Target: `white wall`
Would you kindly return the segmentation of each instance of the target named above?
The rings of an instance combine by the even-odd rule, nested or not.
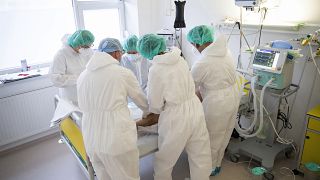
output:
[[[126,29],[129,34],[141,35],[155,32],[157,29],[157,23],[153,19],[158,17],[159,16],[154,13],[157,13],[157,9],[154,4],[158,2],[157,1],[151,0],[125,0],[124,5],[125,3],[125,11]]]
[[[155,28],[157,25],[156,20],[155,22],[156,14],[157,10],[158,12],[157,6],[155,6],[156,0],[137,0],[138,4],[138,9],[139,27],[139,35],[155,32]]]
[[[193,27],[201,24],[214,25],[220,23],[224,18],[229,17],[239,19],[240,9],[234,5],[234,0],[186,0],[185,13],[185,19],[187,27],[183,31],[183,45],[182,50],[187,61],[191,64],[194,62],[194,58],[190,44],[186,42],[185,34]],[[302,132],[305,119],[305,114],[309,108],[320,103],[320,76],[315,74],[315,68],[311,62],[308,62],[305,69],[295,103],[293,107],[292,119],[293,129],[288,132],[289,136],[299,143],[304,136]],[[307,0],[303,1],[299,0],[268,0],[275,2],[280,6],[269,10],[265,22],[267,24],[274,24],[278,25],[289,24],[295,24],[303,22],[309,24],[320,24],[320,13],[317,9],[320,5],[320,0]],[[171,9],[176,9],[172,0],[138,0],[139,26],[139,33],[143,34],[157,31],[164,28],[171,28],[173,31],[173,25],[175,17],[175,12],[169,13]],[[299,35],[293,33],[283,32],[262,32],[261,44],[280,39],[285,40],[299,37]],[[236,60],[239,50],[239,35],[231,36],[229,46]],[[303,68],[303,63],[296,63],[294,72],[293,83],[298,84]],[[243,16],[247,23],[254,23],[259,16],[250,12],[243,12]],[[254,43],[255,34],[247,37],[251,45]],[[320,26],[305,29],[304,32],[312,32]],[[298,60],[303,61],[308,57],[308,53],[304,50],[304,57]],[[243,54],[243,61],[247,61],[248,55]],[[315,87],[311,87],[315,79]],[[252,31],[246,31],[245,33],[252,33]],[[309,104],[309,97],[311,94],[311,99]],[[227,29],[225,33],[230,32]],[[296,43],[294,46],[299,47]],[[239,33],[237,30],[235,34]]]
[[[125,10],[125,15],[126,31],[127,31],[129,35],[134,34],[136,35],[139,34],[139,26],[138,11],[138,7],[137,0],[125,0],[124,4]]]

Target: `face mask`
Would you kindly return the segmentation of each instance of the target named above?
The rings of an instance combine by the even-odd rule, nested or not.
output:
[[[134,61],[135,62],[141,59],[141,56],[138,54],[127,54],[127,59],[128,57],[129,61]]]
[[[91,57],[93,54],[94,53],[92,49],[90,48],[80,48],[79,51],[80,55],[84,57]]]

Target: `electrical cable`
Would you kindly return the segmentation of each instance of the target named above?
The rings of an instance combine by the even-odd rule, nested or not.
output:
[[[256,164],[254,165],[260,166],[260,164],[254,161],[253,160],[253,156],[251,153],[250,159],[249,161],[233,162],[225,158],[223,158],[223,161],[227,163],[232,164],[238,165],[239,164],[248,163],[247,169],[251,175],[251,171],[250,167],[251,163]],[[282,167],[279,169],[279,173],[283,175],[288,177],[291,176],[293,177],[293,180],[295,180],[295,175],[294,173],[290,168],[286,167]],[[290,172],[290,174],[284,172],[285,170]],[[251,178],[251,177],[252,176],[248,177]]]
[[[267,110],[264,105],[262,105],[265,112],[266,112],[268,119],[269,119],[273,129],[277,137],[277,142],[281,143],[282,144],[291,145],[293,148],[295,153],[297,154],[297,152],[298,152],[296,148],[293,144],[293,140],[291,139],[286,139],[281,137],[277,131],[273,122],[270,116],[270,114]],[[258,100],[259,102],[259,99]]]
[[[263,22],[265,19],[267,12],[267,8],[261,8],[264,9],[264,13],[262,22],[260,26],[259,38],[258,45],[259,46],[260,46],[261,38],[262,31],[263,27]]]
[[[242,40],[242,36],[244,38],[247,45],[250,51],[252,51],[248,41],[244,33],[243,32],[242,28],[242,24],[239,22],[234,23],[239,26],[238,27],[240,31],[240,39],[241,37],[240,41],[242,42],[241,38]]]
[[[277,142],[282,143],[280,144],[292,145],[292,146],[294,150],[296,154],[297,152],[297,151],[294,145],[293,144],[293,140],[289,139],[285,139],[281,137],[280,136],[276,129],[274,124],[271,118],[269,113],[265,107],[263,105],[263,108],[267,115],[269,119],[274,131],[277,136]]]
[[[300,87],[301,82],[305,71],[307,60],[305,60],[304,63],[300,77],[297,85]],[[291,107],[292,107],[290,111],[289,110],[288,118],[290,119],[291,116],[293,111],[293,106],[295,103],[297,96],[297,94],[295,94],[294,99],[293,99]]]
[[[257,38],[258,38],[260,33],[260,28],[257,32],[257,34],[254,40],[254,46],[256,44]],[[260,27],[263,22],[263,16],[261,12],[259,23]]]
[[[229,42],[229,40],[234,30],[236,25],[238,24],[235,22],[231,31],[228,37],[227,42]]]
[[[242,25],[241,27],[242,21],[242,8],[240,8],[240,24],[238,21],[238,27],[240,31],[240,35],[239,46],[239,52],[237,62],[237,70],[238,68],[242,69],[242,64],[241,60],[242,52],[242,35],[241,30],[242,32]],[[236,23],[237,25],[237,22]]]
[[[181,49],[181,55],[184,59],[184,56],[182,50],[182,45],[181,47],[182,42],[182,29],[181,28],[177,29],[179,28],[175,28],[175,41],[178,43],[179,47],[180,51]],[[180,43],[177,39],[176,36],[177,38],[177,31],[181,31],[180,33],[180,37],[179,37],[181,41],[181,45]]]
[[[283,114],[285,113],[279,111],[278,116],[278,120],[282,121],[282,126],[280,130],[279,129],[279,134],[281,133],[283,129],[292,129],[292,125],[289,121],[289,120],[286,115],[287,114]]]
[[[253,154],[251,154],[250,160],[248,164],[247,168],[250,172],[251,169],[250,168],[251,163],[253,159]]]
[[[265,111],[268,118],[269,119],[273,129],[277,137],[277,142],[281,143],[282,144],[291,145],[296,153],[297,153],[297,149],[296,148],[293,144],[293,140],[289,139],[282,138],[277,131],[274,124],[272,119],[271,118],[269,113],[263,104],[263,100],[265,88],[266,89],[272,81],[274,79],[270,79],[265,85],[262,89],[260,97],[261,98],[256,100],[260,102],[260,118],[264,118],[263,117],[263,110]],[[258,131],[260,132],[261,130],[259,131],[260,127],[262,129],[261,119],[260,119],[260,123],[259,128],[256,132],[256,133],[249,135],[244,134],[239,132],[238,130],[237,123],[236,125],[236,129],[239,133],[245,137],[255,137],[251,135],[256,135]],[[254,87],[253,85],[252,87]]]
[[[269,119],[274,131],[277,136],[277,142],[282,143],[280,144],[292,145],[292,146],[296,154],[298,152],[293,144],[293,140],[288,140],[284,138],[281,137],[277,131],[273,122],[271,118],[269,113],[263,104],[263,101],[264,93],[266,89],[273,80],[273,78],[268,81],[263,87],[260,95],[260,99],[256,98],[255,100],[256,95],[254,87],[254,83],[255,77],[253,77],[251,83],[251,87],[253,95],[254,100],[255,118],[257,118],[257,109],[255,101],[259,101],[260,105],[260,122],[258,130],[255,133],[251,134],[245,134],[245,132],[247,132],[251,129],[242,129],[237,122],[235,127],[239,134],[244,137],[253,137],[257,135],[262,129],[263,125],[263,112],[265,111],[268,118]],[[254,119],[254,123],[255,121],[257,119]],[[251,123],[250,128],[252,125]]]
[[[318,73],[320,77],[320,70],[316,62],[314,57],[313,52],[310,41],[308,44],[310,52],[311,57],[314,64],[318,72]]]
[[[227,42],[229,42],[231,35],[240,35],[240,50],[242,49],[242,37],[244,38],[248,48],[249,48],[250,51],[252,51],[252,50],[248,41],[245,34],[244,34],[242,30],[241,23],[239,22],[235,22],[235,24],[234,24],[232,29],[228,37]],[[240,32],[239,34],[232,34],[234,30],[236,25],[238,25],[238,28]],[[253,35],[259,33],[259,31],[257,31],[257,32],[249,34],[246,35]],[[238,52],[240,53],[242,52]]]
[[[240,126],[236,124],[236,127],[235,127],[239,134],[242,135],[243,133],[247,133],[253,129],[253,128],[256,124],[257,119],[258,115],[257,106],[256,101],[257,103],[256,97],[257,97],[254,87],[256,77],[257,78],[256,76],[252,78],[251,83],[251,87],[253,87],[251,91],[253,95],[253,103],[255,111],[254,112],[254,119],[253,121],[247,129],[244,129],[240,127]]]
[[[257,165],[260,165],[256,162],[252,161],[252,155],[253,157],[252,153],[251,156],[249,157],[251,157],[249,161],[243,161],[237,162],[233,162],[225,158],[223,158],[224,161],[231,164],[238,164],[249,163],[253,163]]]
[[[178,38],[175,38],[175,40],[178,44],[180,49],[182,50],[182,48],[180,42],[176,39]],[[180,29],[175,28],[175,37],[178,37],[177,36],[177,31],[178,31],[182,30]],[[182,37],[179,37],[180,40]]]
[[[254,35],[259,33],[259,31],[255,31],[254,33],[249,33],[245,35],[247,36]],[[235,34],[229,34],[229,36],[232,35],[232,36],[237,35],[242,35],[239,33],[240,34],[237,33]]]
[[[279,172],[281,172],[279,173],[288,177],[289,176],[293,176],[293,180],[295,180],[295,175],[293,171],[289,168],[285,167],[281,167]],[[289,170],[290,171],[290,175],[287,174],[282,171],[284,170]]]
[[[263,128],[263,106],[263,99],[266,88],[271,84],[274,79],[273,78],[268,81],[263,87],[261,91],[260,98],[261,99],[259,109],[260,107],[260,114],[259,112],[260,117],[258,130],[256,130],[256,132],[249,134],[247,134],[248,132],[249,131],[255,126],[257,119],[258,110],[256,102],[257,100],[257,96],[255,92],[254,83],[255,83],[254,80],[256,78],[253,78],[251,82],[251,88],[254,100],[254,120],[248,129],[244,129],[238,126],[237,122],[235,127],[239,134],[244,137],[248,138],[250,137],[254,137],[260,133]]]
[[[298,83],[298,86],[300,86],[304,73],[306,68],[307,60],[304,61],[303,69],[300,76]],[[293,102],[292,100],[292,105],[291,105],[292,107],[288,115],[288,119],[289,118],[292,116],[293,110],[293,105],[294,105],[297,98],[297,93],[294,97]],[[315,73],[315,79],[314,77],[312,88],[311,87],[312,91],[311,91],[308,101],[309,99],[308,103],[309,102],[307,106],[308,108],[309,106],[312,92],[313,91],[316,78],[316,71]],[[309,46],[311,46],[310,43],[310,41],[308,44],[311,55],[313,59],[312,58],[313,62],[314,64],[315,62],[313,55],[312,48]],[[318,69],[316,65],[316,67],[319,74],[319,67]]]
[[[280,111],[279,109],[278,114],[278,115],[277,119],[281,121],[282,121],[282,126],[280,130],[279,129],[279,134],[281,133],[283,129],[292,129],[293,126],[292,125],[290,122],[290,120],[288,116],[289,116],[290,109],[287,98],[284,98],[287,105],[287,110],[286,114],[287,113],[286,115],[285,113]]]

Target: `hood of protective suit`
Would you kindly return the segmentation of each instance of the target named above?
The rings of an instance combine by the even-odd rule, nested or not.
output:
[[[65,55],[73,57],[81,57],[79,56],[80,54],[76,52],[73,48],[66,44],[67,45],[63,45],[61,49],[63,55]]]
[[[209,56],[225,56],[227,52],[227,41],[225,37],[225,36],[222,35],[218,37],[217,40],[210,45],[201,52],[202,55]]]
[[[62,38],[61,39],[62,44],[64,45],[68,45],[68,38],[72,35],[70,34],[64,34]]]
[[[181,50],[175,47],[169,52],[161,55],[159,55],[155,56],[151,62],[153,63],[160,64],[176,64],[180,59]]]
[[[110,55],[106,53],[102,52],[95,52],[94,54],[89,61],[86,67],[87,70],[90,71],[94,71],[100,68],[113,64],[119,64],[119,61],[115,59]]]

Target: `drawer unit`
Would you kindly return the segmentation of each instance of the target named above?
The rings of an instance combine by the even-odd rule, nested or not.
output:
[[[303,172],[303,167],[305,163],[313,162],[319,164],[320,164],[320,154],[319,156],[320,148],[320,105],[318,105],[310,110],[306,115],[306,123],[304,135],[304,140],[301,146],[301,152],[300,150],[298,169]]]

